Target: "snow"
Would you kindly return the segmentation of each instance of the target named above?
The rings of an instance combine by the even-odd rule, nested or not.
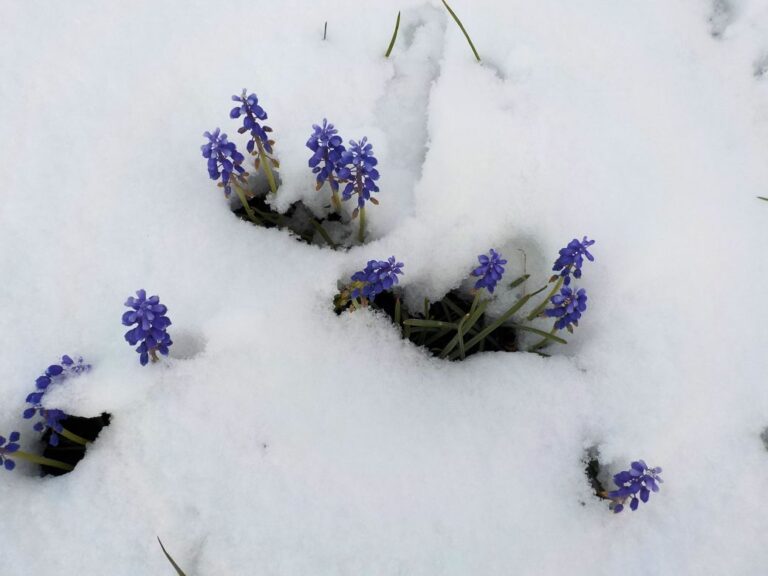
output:
[[[57,390],[50,401],[83,417],[109,411],[114,418],[73,473],[40,479],[29,466],[2,475],[2,576],[36,573],[134,575],[172,573],[155,540],[158,535],[189,575],[252,574],[632,574],[763,574],[768,563],[768,513],[761,496],[768,477],[768,454],[760,436],[768,424],[765,294],[768,204],[758,200],[768,179],[768,78],[760,74],[768,53],[768,10],[762,0],[661,2],[452,1],[484,60],[479,65],[440,2],[156,2],[0,3],[0,174],[0,270],[0,434],[19,428],[26,448],[35,436],[20,416],[36,375],[62,354],[83,354],[95,369]],[[387,318],[366,311],[335,316],[330,306],[336,286],[368,260],[394,254],[406,264],[402,283],[412,301],[439,296],[463,281],[479,254],[493,246],[509,259],[508,278],[530,272],[532,289],[547,277],[558,248],[585,234],[598,240],[582,284],[589,293],[589,308],[574,336],[549,359],[530,354],[484,353],[460,363],[444,363],[401,339]],[[298,199],[320,207],[304,146],[312,125],[327,116],[347,139],[368,136],[380,161],[381,205],[368,211],[373,242],[342,253],[314,247],[236,219],[207,173],[199,152],[202,132],[220,126],[235,139],[229,97],[246,86],[270,114],[282,167],[279,210]],[[590,489],[581,460],[594,445],[603,463],[616,472],[638,457],[664,469],[662,490],[635,513],[612,514]],[[144,368],[122,338],[122,301],[141,286],[168,304],[175,344],[169,360]],[[398,10],[403,10],[400,36],[390,59],[383,58]]]

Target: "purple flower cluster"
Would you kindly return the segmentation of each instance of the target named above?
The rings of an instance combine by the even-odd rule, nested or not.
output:
[[[217,128],[211,133],[206,131],[204,135],[209,141],[201,146],[202,156],[208,160],[208,168],[209,176],[213,181],[221,178],[226,197],[230,195],[231,191],[230,181],[233,175],[243,177],[245,172],[241,165],[245,157],[238,151],[235,144],[227,140],[227,135]]]
[[[491,248],[489,255],[479,255],[478,258],[480,265],[471,272],[471,275],[480,278],[475,284],[476,289],[486,288],[488,292],[493,293],[497,284],[501,279],[505,271],[503,265],[507,264],[507,260],[501,258],[501,255]]]
[[[342,153],[338,173],[339,178],[348,181],[342,193],[343,200],[349,200],[353,194],[358,194],[358,208],[363,209],[367,200],[377,204],[377,200],[371,197],[371,193],[380,191],[375,181],[379,179],[379,173],[375,167],[378,163],[373,153],[372,146],[365,137],[358,142],[350,140],[350,147]]]
[[[576,278],[580,278],[582,274],[583,257],[586,257],[590,261],[594,261],[594,258],[588,250],[588,247],[594,244],[595,240],[589,240],[585,235],[582,241],[574,239],[564,248],[559,251],[559,256],[555,262],[553,267],[553,271],[559,271],[560,275],[564,277],[564,285],[569,285],[571,281],[571,274]]]
[[[575,291],[570,286],[563,286],[559,294],[553,295],[550,301],[554,307],[544,310],[545,316],[558,318],[555,323],[555,328],[559,330],[566,328],[572,332],[572,326],[578,326],[578,321],[587,307],[587,297],[585,289],[581,288]]]
[[[50,365],[42,375],[35,380],[35,391],[27,395],[26,402],[32,406],[24,410],[23,419],[30,419],[37,415],[41,418],[33,427],[35,431],[43,432],[47,429],[51,429],[50,445],[57,446],[59,442],[59,435],[63,428],[61,421],[68,416],[63,410],[45,408],[42,404],[43,397],[49,389],[52,384],[62,382],[70,376],[77,376],[89,370],[91,366],[85,363],[80,356],[77,361],[64,354],[61,360],[61,364]]]
[[[650,491],[659,492],[659,483],[664,483],[659,475],[662,471],[661,467],[649,468],[643,460],[632,461],[629,469],[614,475],[613,480],[618,489],[608,493],[609,497],[616,500],[613,509],[616,514],[623,510],[626,499],[630,497],[630,510],[635,511],[638,507],[640,501],[647,503],[650,495]]]
[[[268,126],[262,126],[259,122],[268,119],[267,113],[258,103],[258,98],[254,92],[246,96],[247,92],[244,88],[241,96],[233,95],[232,100],[241,104],[233,108],[230,112],[230,118],[234,119],[243,117],[243,126],[237,130],[240,134],[250,131],[251,139],[246,145],[248,152],[253,153],[257,138],[261,141],[265,150],[271,154],[272,150],[271,144],[267,132],[273,130]]]
[[[145,290],[141,289],[136,292],[137,298],[129,297],[125,303],[131,310],[125,312],[122,317],[122,323],[126,326],[137,325],[125,334],[125,339],[133,346],[139,343],[136,350],[140,355],[140,363],[146,366],[151,355],[153,361],[157,360],[156,352],[167,355],[172,342],[170,337],[166,330],[171,324],[171,320],[166,316],[167,307],[159,302],[159,297],[155,295],[147,298]]]
[[[10,434],[8,439],[0,435],[0,463],[6,470],[10,471],[15,468],[15,462],[9,456],[18,451],[20,447],[18,443],[20,436],[19,432],[14,431]]]
[[[342,156],[346,150],[338,133],[333,124],[328,123],[326,118],[321,125],[313,125],[313,133],[305,144],[313,153],[308,164],[316,176],[318,191],[327,179],[334,193],[339,191],[338,172],[341,167]]]
[[[387,261],[382,261],[370,260],[367,264],[364,270],[359,271],[352,275],[352,281],[364,283],[361,287],[354,288],[351,294],[352,298],[364,297],[373,300],[377,294],[389,289],[394,285],[398,283],[398,276],[403,274],[402,269],[404,265],[402,262],[397,262],[395,256],[390,256]]]

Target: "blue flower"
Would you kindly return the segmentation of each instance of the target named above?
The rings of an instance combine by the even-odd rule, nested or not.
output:
[[[208,159],[207,165],[210,179],[215,180],[221,178],[226,197],[230,195],[231,191],[230,180],[235,172],[235,176],[245,177],[245,171],[240,164],[244,161],[244,156],[238,151],[235,144],[227,140],[227,135],[217,128],[211,133],[206,131],[204,135],[209,141],[201,147],[203,157]]]
[[[618,489],[608,493],[609,497],[616,500],[613,509],[616,514],[624,510],[624,502],[630,497],[630,510],[635,511],[638,507],[640,501],[647,503],[650,495],[650,491],[659,492],[659,484],[664,482],[659,476],[662,471],[661,467],[649,468],[643,460],[632,461],[629,469],[614,475],[613,480]]]
[[[122,317],[122,323],[126,326],[137,325],[126,333],[124,338],[133,346],[140,342],[136,349],[140,356],[140,363],[146,366],[151,355],[153,361],[157,360],[156,352],[160,352],[163,356],[168,354],[168,348],[173,344],[166,330],[171,324],[171,320],[166,316],[167,307],[159,302],[159,297],[155,295],[147,298],[145,290],[141,289],[136,292],[137,298],[129,297],[125,303],[131,310],[125,312]]]
[[[559,256],[553,266],[553,271],[560,271],[560,275],[564,277],[564,283],[567,287],[571,280],[570,274],[573,273],[574,278],[580,278],[582,274],[582,269],[584,255],[590,261],[594,261],[594,258],[588,250],[588,247],[594,244],[595,240],[589,240],[585,235],[582,241],[574,239],[564,248],[559,251]]]
[[[398,276],[403,274],[402,269],[404,265],[402,262],[397,262],[395,256],[390,256],[387,261],[382,261],[370,260],[364,269],[353,274],[351,278],[353,282],[360,282],[364,284],[360,287],[354,288],[351,294],[352,298],[364,297],[373,300],[377,294],[389,289],[394,285],[398,283]]]
[[[234,119],[243,116],[243,126],[237,131],[241,134],[250,130],[251,139],[247,144],[247,148],[248,152],[253,153],[257,137],[261,140],[266,151],[270,153],[272,152],[271,144],[267,132],[273,130],[268,126],[262,126],[259,122],[268,119],[267,112],[259,105],[257,96],[253,93],[246,96],[247,91],[244,88],[241,96],[233,95],[232,100],[241,104],[233,108],[230,112],[230,117]]]
[[[0,463],[6,470],[10,471],[15,468],[15,462],[8,456],[18,451],[20,447],[18,443],[20,436],[19,432],[14,431],[10,434],[8,439],[0,435]]]
[[[51,437],[49,441],[52,446],[57,446],[59,442],[58,434],[63,428],[61,421],[69,416],[61,410],[45,408],[42,404],[43,397],[53,383],[61,383],[70,376],[77,376],[90,370],[91,366],[83,361],[82,356],[76,361],[64,354],[60,364],[50,365],[42,375],[35,380],[35,391],[27,395],[26,402],[32,406],[24,410],[22,418],[31,419],[37,414],[41,419],[33,425],[33,429],[39,432],[43,432],[47,429],[51,429]]]
[[[478,255],[479,266],[471,272],[472,276],[481,277],[475,284],[476,289],[486,288],[490,293],[494,292],[497,282],[500,281],[505,271],[503,265],[507,264],[507,260],[501,258],[500,254],[493,249],[490,249],[490,256],[482,255]]]
[[[581,317],[582,313],[587,309],[587,296],[584,288],[578,289],[575,293],[570,286],[564,286],[559,293],[552,296],[551,301],[553,308],[546,309],[544,312],[546,316],[559,318],[555,323],[555,327],[559,330],[565,328],[572,332],[572,326],[578,326],[578,321]]]
[[[350,148],[344,151],[341,156],[341,166],[338,171],[338,178],[348,181],[342,193],[343,200],[349,200],[353,194],[358,193],[358,208],[363,209],[366,201],[371,200],[375,205],[379,202],[375,199],[370,197],[371,193],[380,191],[375,182],[379,177],[379,173],[375,168],[378,162],[372,151],[372,145],[366,142],[368,138],[364,137],[360,142],[349,140]]]
[[[346,150],[338,133],[333,124],[328,123],[324,118],[322,126],[313,125],[313,133],[305,145],[314,152],[308,163],[316,177],[318,191],[327,179],[333,192],[338,192],[339,188],[338,178],[338,172],[341,167],[342,156]]]

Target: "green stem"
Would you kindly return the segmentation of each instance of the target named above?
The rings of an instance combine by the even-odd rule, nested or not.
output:
[[[256,143],[261,161],[271,190],[273,194],[277,195],[277,188],[271,164],[271,159],[266,154],[259,138],[255,138]]]
[[[364,243],[366,223],[365,207],[363,206],[359,211],[359,228],[358,239],[360,243]]]
[[[529,348],[528,352],[534,352],[541,348],[550,342],[552,339],[561,341],[561,343],[567,343],[567,342],[554,336],[555,331],[556,333],[556,328],[553,326],[549,333],[546,334],[541,340],[531,347]]]
[[[327,232],[324,228],[315,218],[311,218],[312,224],[316,231],[320,234],[323,239],[331,248],[335,249],[336,245],[330,237]]]
[[[549,302],[552,297],[559,291],[563,284],[564,278],[561,276],[556,282],[554,287],[542,302],[527,316],[527,320],[531,321],[540,315]],[[530,295],[532,296],[544,289],[542,289]]]
[[[342,206],[340,198],[337,190],[332,190],[332,195],[331,199],[332,201],[332,205],[334,209],[338,214],[342,214]]]
[[[441,0],[463,33],[471,48],[477,61],[480,62],[481,60],[479,55],[472,41],[462,23],[458,17],[445,0]]]
[[[237,195],[249,219],[255,224],[259,225],[263,225],[263,222],[255,215],[248,202],[244,191],[236,182],[233,178],[231,181],[235,189]]]
[[[71,432],[63,427],[62,429],[58,434],[67,439],[75,443],[85,446],[91,443],[89,440]]]
[[[401,15],[400,10],[397,16],[395,28],[389,45],[386,51],[385,56],[387,58],[389,57],[394,46],[397,36],[399,28]]]
[[[67,471],[73,470],[74,466],[66,463],[36,455],[21,451],[17,451],[12,454],[12,458],[18,458],[26,460],[30,462],[55,468]]]

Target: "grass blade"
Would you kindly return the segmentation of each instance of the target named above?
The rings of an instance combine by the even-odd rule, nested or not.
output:
[[[509,288],[515,288],[525,282],[530,276],[530,274],[526,274],[513,281],[509,286]]]
[[[765,201],[768,201],[768,197],[757,196],[757,198]]]
[[[401,16],[400,10],[397,16],[395,28],[389,45],[386,51],[385,56],[387,58],[389,57],[394,46],[398,34]]]
[[[541,336],[545,339],[550,339],[561,344],[567,344],[567,341],[555,335],[545,331],[524,325],[512,324],[511,326],[517,330],[525,331],[533,333]]]
[[[480,63],[481,59],[471,39],[459,18],[447,3],[446,0],[441,0],[454,20],[460,28],[468,42],[477,61]]]
[[[457,329],[457,325],[455,323],[451,323],[433,320],[413,319],[408,319],[403,322],[404,325],[413,327],[417,327],[433,329],[449,329],[453,330]]]
[[[483,314],[490,301],[489,300],[485,300],[478,305],[475,310],[466,321],[464,329],[466,332],[476,323]],[[440,354],[440,358],[445,358],[455,348],[459,341],[459,336],[457,331],[457,335],[452,338]]]
[[[168,560],[172,565],[176,571],[178,576],[186,576],[182,569],[180,568],[174,560],[169,554],[166,550],[162,542],[158,536],[158,541],[164,554]]]

